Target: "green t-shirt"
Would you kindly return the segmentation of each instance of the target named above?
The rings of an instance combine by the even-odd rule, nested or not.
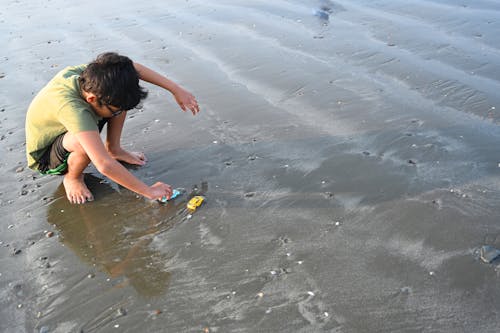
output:
[[[29,168],[37,170],[39,164],[39,160],[51,145],[56,137],[63,133],[69,132],[75,134],[79,132],[93,130],[98,131],[98,123],[101,118],[96,114],[88,103],[83,98],[80,93],[78,78],[87,65],[79,65],[81,66],[68,67],[59,72],[37,95],[30,104],[26,118],[26,151]]]

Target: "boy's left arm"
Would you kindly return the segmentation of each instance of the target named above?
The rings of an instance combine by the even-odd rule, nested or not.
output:
[[[199,111],[199,107],[195,97],[191,93],[180,86],[171,80],[149,68],[141,64],[134,62],[134,66],[139,75],[140,79],[150,83],[154,84],[167,90],[172,93],[176,101],[183,111],[187,111],[189,109],[195,116]]]

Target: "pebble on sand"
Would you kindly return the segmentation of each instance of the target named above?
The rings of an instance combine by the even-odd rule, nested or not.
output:
[[[54,232],[50,231],[48,232],[44,235],[48,238],[50,238],[54,236]]]
[[[485,245],[487,246],[482,246],[480,250],[480,257],[482,261],[486,263],[490,263],[492,262],[499,257],[500,257],[500,250],[497,249],[491,246]]]

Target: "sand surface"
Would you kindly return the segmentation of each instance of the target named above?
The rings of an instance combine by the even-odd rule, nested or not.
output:
[[[232,0],[114,1],[3,1],[0,10],[0,151],[0,215],[0,332],[498,332],[500,325],[500,265],[481,262],[476,251],[484,244],[500,248],[500,113],[500,2],[491,0],[269,1]],[[197,117],[181,112],[168,93],[145,83],[151,94],[141,109],[129,111],[122,144],[128,149],[145,151],[149,165],[131,171],[146,182],[164,181],[189,193],[166,205],[149,202],[105,179],[91,166],[86,177],[97,201],[81,206],[69,205],[58,177],[43,177],[25,168],[24,125],[25,111],[34,95],[55,73],[66,66],[88,62],[103,51],[118,51],[170,77],[197,95],[202,111]],[[207,202],[189,218],[183,208],[190,193],[204,193]]]

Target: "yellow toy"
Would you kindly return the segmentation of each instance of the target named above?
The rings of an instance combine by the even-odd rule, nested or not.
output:
[[[203,202],[205,198],[202,196],[193,196],[195,197],[191,198],[187,204],[187,207],[188,209],[193,211],[197,209]]]

